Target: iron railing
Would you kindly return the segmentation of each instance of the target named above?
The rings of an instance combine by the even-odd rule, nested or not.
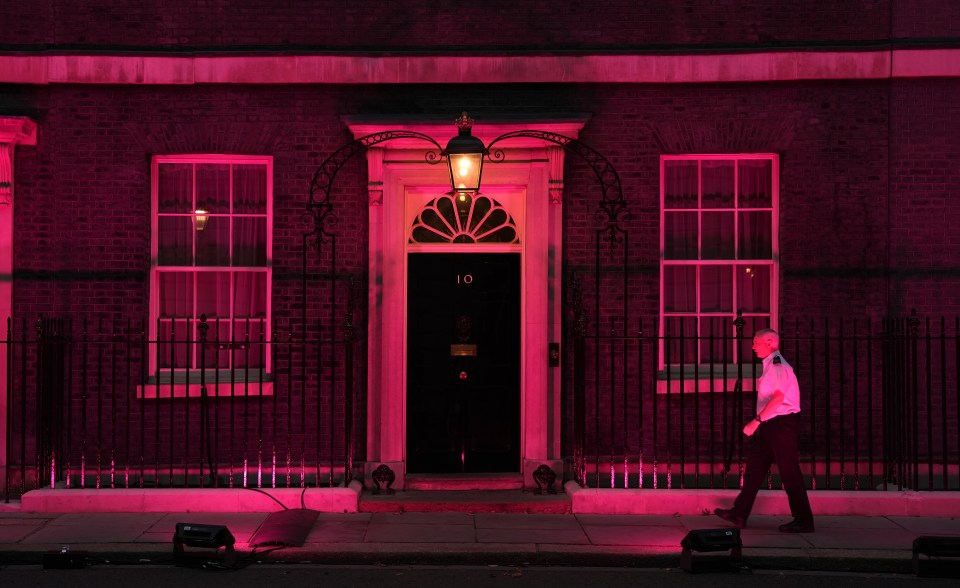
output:
[[[337,338],[316,336],[321,330],[286,324],[268,334],[264,320],[238,320],[231,325],[205,318],[158,322],[159,339],[149,337],[144,326],[126,322],[48,320],[8,322],[6,339],[0,342],[7,359],[7,449],[4,500],[38,487],[96,488],[259,487],[345,486],[353,476],[355,370],[352,330],[348,325]]]
[[[43,320],[8,324],[7,338],[0,345],[7,358],[7,445],[5,501],[35,487],[129,488],[164,487],[294,487],[342,485],[353,477],[356,386],[355,343],[347,327],[339,338],[311,336],[296,324],[273,329],[268,338],[265,325],[246,322],[221,341],[222,326],[215,321],[181,321],[159,341],[129,322]],[[954,490],[960,488],[960,319],[919,319],[914,316],[873,323],[853,320],[786,321],[781,324],[782,352],[795,369],[802,390],[802,460],[811,489],[873,489]],[[715,354],[711,362],[684,364],[678,351],[697,344],[747,357],[750,334],[689,337],[682,333],[661,334],[656,321],[637,321],[633,333],[573,334],[572,382],[565,428],[571,433],[572,477],[585,486],[619,488],[737,488],[741,481],[745,439],[739,429],[754,413],[753,385],[759,371],[756,361]]]
[[[801,435],[801,460],[811,489],[863,490],[868,489],[960,490],[960,319],[918,319],[915,315],[873,324],[863,320],[784,321],[780,326],[783,355],[795,368],[801,390],[804,429]],[[575,333],[570,408],[573,417],[572,476],[584,486],[614,488],[738,488],[742,482],[746,438],[740,429],[755,413],[754,383],[761,370],[750,352],[750,334],[721,334],[690,336],[680,333],[661,333],[658,322],[636,322],[632,333],[615,332],[622,322],[615,320],[608,334]],[[718,349],[709,362],[684,362],[680,349]],[[771,475],[770,486],[780,483]]]

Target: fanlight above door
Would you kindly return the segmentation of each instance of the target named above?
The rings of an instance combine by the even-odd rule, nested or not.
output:
[[[519,233],[514,219],[499,202],[482,194],[473,195],[462,193],[453,195],[445,194],[436,198],[427,204],[418,214],[412,226],[409,239],[409,243],[493,243],[514,244],[519,243]]]

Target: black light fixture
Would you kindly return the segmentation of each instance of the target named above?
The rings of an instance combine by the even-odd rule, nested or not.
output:
[[[912,553],[912,565],[914,574],[921,577],[937,577],[960,578],[960,537],[942,536],[921,536],[914,539]]]
[[[176,523],[175,533],[173,538],[174,550],[174,560],[177,565],[190,565],[192,560],[205,561],[206,557],[195,558],[188,558],[184,550],[184,546],[204,548],[219,550],[222,546],[224,550],[222,558],[223,566],[232,567],[235,563],[235,552],[234,547],[235,539],[226,526],[218,525],[187,523]]]
[[[465,201],[479,191],[483,161],[484,156],[489,152],[479,138],[472,136],[471,130],[474,121],[468,115],[466,111],[457,119],[458,135],[450,139],[441,155],[447,159],[452,191],[457,195],[458,200]]]
[[[742,542],[739,529],[735,528],[718,528],[712,529],[691,530],[681,541],[682,550],[680,560],[680,567],[685,571],[690,573],[713,572],[736,572],[741,568],[742,556]],[[725,554],[714,555],[697,558],[693,556],[693,552],[729,552]]]

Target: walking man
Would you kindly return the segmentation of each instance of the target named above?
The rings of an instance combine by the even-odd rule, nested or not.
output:
[[[778,527],[782,533],[809,533],[815,531],[813,516],[799,463],[798,434],[800,426],[800,391],[794,371],[779,353],[780,339],[778,333],[770,328],[756,331],[753,340],[753,351],[762,361],[762,374],[757,381],[757,415],[743,427],[743,434],[756,437],[745,466],[743,487],[731,509],[716,508],[715,515],[741,528],[745,526],[760,488],[772,463],[776,462],[794,520]]]

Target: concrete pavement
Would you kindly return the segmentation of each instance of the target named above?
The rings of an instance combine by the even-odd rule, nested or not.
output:
[[[320,513],[302,548],[251,548],[248,541],[270,514],[266,512],[31,513],[18,511],[15,504],[0,510],[0,563],[37,563],[45,552],[68,546],[72,551],[85,550],[93,560],[120,562],[172,562],[172,539],[176,522],[225,525],[235,537],[241,560],[334,563],[400,563],[532,565],[594,565],[672,567],[678,565],[681,540],[690,530],[720,528],[728,525],[713,515],[553,514],[441,512],[371,513],[364,512]],[[957,517],[864,516],[818,516],[816,533],[797,535],[779,533],[777,527],[789,517],[756,514],[742,532],[744,564],[753,568],[909,572],[914,538],[924,535],[960,536],[960,512]]]

